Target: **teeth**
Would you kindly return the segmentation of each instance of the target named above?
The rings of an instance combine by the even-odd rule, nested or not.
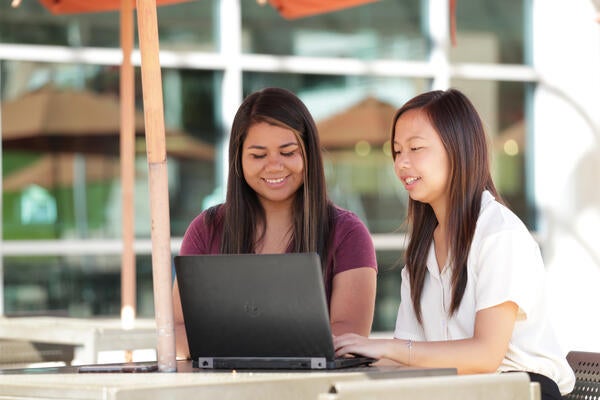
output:
[[[416,177],[410,177],[405,179],[406,184],[410,184],[418,180],[420,178]]]
[[[265,181],[270,184],[275,184],[283,182],[284,178],[270,179],[265,178]]]

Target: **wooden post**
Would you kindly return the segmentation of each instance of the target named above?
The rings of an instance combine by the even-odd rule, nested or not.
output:
[[[161,73],[159,59],[159,45],[156,0],[137,0],[137,12],[138,30],[141,58],[141,66],[147,154],[148,159],[151,218],[152,262],[155,315],[158,336],[157,345],[157,355],[159,372],[176,372],[174,327],[173,320],[171,259],[170,244],[170,223],[166,152]]]
[[[123,249],[121,257],[121,320],[123,329],[132,329],[136,318],[136,265],[134,248],[135,232],[135,217],[134,198],[135,176],[135,91],[134,72],[131,57],[134,41],[133,16],[133,0],[121,0],[120,35],[123,58],[120,70],[120,157],[122,201],[122,235]],[[129,349],[126,353],[125,361],[132,361],[132,353]]]

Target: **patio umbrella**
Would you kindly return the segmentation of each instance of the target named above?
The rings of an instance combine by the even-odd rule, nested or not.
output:
[[[46,85],[38,89],[24,94],[14,99],[3,102],[1,106],[2,122],[2,149],[13,150],[56,153],[81,153],[89,155],[119,156],[120,135],[120,109],[119,98],[112,94],[100,94],[85,90],[61,89],[53,85]],[[214,160],[214,147],[181,131],[168,129],[166,133],[167,143],[167,154],[173,157],[200,160]],[[133,129],[136,136],[135,149],[137,153],[145,152],[144,125],[144,113],[135,110],[133,117]]]
[[[39,0],[44,6],[54,14],[71,14],[97,12],[102,12],[115,11],[121,9],[122,4],[122,0]],[[188,0],[156,0],[156,5],[164,5],[180,3]]]
[[[170,229],[164,229],[169,226],[166,163],[161,79],[158,55],[158,34],[156,5],[180,3],[188,0],[137,0],[137,11],[138,32],[142,62],[142,73],[144,105],[146,124],[147,150],[150,173],[151,201],[152,218],[153,266],[153,279],[156,284],[161,279],[170,281],[171,276],[170,263],[170,242]],[[133,246],[134,235],[133,212],[133,187],[134,171],[133,154],[134,150],[133,129],[134,92],[133,67],[131,63],[131,54],[133,46],[133,0],[38,0],[54,14],[109,11],[121,9],[121,41],[123,59],[121,70],[121,97],[122,107],[121,122],[122,126],[121,139],[121,165],[123,188],[123,244],[122,267],[122,306],[121,315],[124,322],[135,319],[135,260]],[[159,283],[159,288],[155,288],[155,307],[159,337],[157,351],[160,371],[175,371],[175,348],[172,330],[172,311],[165,311],[172,301],[166,292],[165,283]],[[155,237],[154,230],[162,232]]]
[[[75,181],[75,176],[73,168],[74,158],[74,154],[62,154],[58,155],[46,155],[27,166],[11,173],[4,177],[2,187],[5,192],[13,192],[22,190],[32,185],[35,185],[50,189],[57,187],[64,187],[73,186]],[[104,156],[95,155],[91,155],[86,159],[85,182],[93,182],[111,180],[119,175],[119,165],[115,160]],[[53,170],[57,171],[56,175],[48,172]]]
[[[337,11],[343,9],[375,2],[380,0],[291,0],[268,0],[269,3],[284,17],[288,19],[294,19],[307,17],[329,12]],[[456,45],[456,25],[455,20],[456,0],[448,0],[450,11],[450,28],[451,44]],[[265,4],[267,0],[256,0],[261,4]]]
[[[359,141],[366,141],[373,145],[381,145],[390,140],[390,132],[392,119],[397,107],[371,96],[369,96],[346,109],[328,118],[317,122],[321,143],[322,146],[328,149],[335,149],[352,147]]]
[[[379,0],[331,0],[327,1],[319,0],[268,0],[272,7],[274,7],[280,14],[286,18],[291,19],[301,18],[318,14],[330,12],[374,2]],[[267,0],[259,0],[259,3],[263,3]]]
[[[2,103],[2,134],[3,148],[7,150],[22,150],[57,153],[77,153],[119,155],[120,117],[120,105],[118,96],[110,94],[99,94],[87,90],[61,89],[53,85],[47,85]],[[133,118],[133,131],[138,135],[144,135],[144,120],[142,112],[137,112]]]

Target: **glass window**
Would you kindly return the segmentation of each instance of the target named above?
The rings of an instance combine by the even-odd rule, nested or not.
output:
[[[80,318],[101,315],[119,315],[121,307],[121,270],[120,255],[94,255],[72,256],[41,256],[3,257],[4,273],[4,306],[6,315],[14,315],[32,313],[50,313]],[[136,258],[136,282],[137,316],[144,318],[154,318],[151,256],[139,254]]]
[[[532,199],[528,198],[527,190],[534,182],[527,182],[528,153],[527,142],[528,128],[526,108],[528,88],[528,84],[521,82],[493,81],[452,80],[452,86],[461,90],[471,99],[481,116],[491,145],[492,171],[495,184],[501,195],[508,205],[526,224],[532,231],[535,227],[535,215],[533,210]]]
[[[375,332],[390,332],[394,331],[400,301],[401,281],[401,270],[404,265],[403,252],[399,250],[381,250],[377,252],[378,272],[376,301],[374,319],[372,329]]]
[[[244,78],[244,94],[269,86],[279,86],[293,91],[303,100],[311,112],[319,129],[321,142],[324,149],[324,157],[329,195],[336,204],[353,211],[365,222],[372,233],[392,233],[400,227],[406,211],[406,193],[394,173],[390,148],[391,123],[395,110],[406,100],[427,89],[429,81],[424,79],[359,77],[351,76],[333,76],[282,74],[245,73]]]
[[[525,38],[525,21],[526,1],[522,0],[499,1],[491,0],[457,0],[456,13],[457,45],[450,49],[451,61],[456,62],[498,63],[505,64],[524,64],[526,47]]]
[[[121,237],[121,196],[119,151],[120,107],[118,98],[119,86],[118,67],[105,66],[16,62],[5,62],[1,65],[3,73],[2,99],[3,177],[3,230],[5,239],[106,238]],[[215,185],[215,143],[221,134],[217,122],[214,91],[221,75],[210,71],[184,70],[164,70],[163,77],[172,232],[176,236],[182,236],[189,223],[202,209],[203,202],[211,196]],[[135,212],[136,237],[150,237],[150,211],[141,85],[138,70],[136,70],[136,119]]]
[[[428,43],[423,33],[423,20],[421,0],[401,0],[399,1],[382,1],[324,14],[292,20],[286,20],[273,8],[267,5],[261,6],[255,1],[241,1],[242,9],[243,49],[245,53],[351,58],[366,59],[384,58],[388,59],[423,60],[427,58]]]
[[[112,47],[116,48],[120,47],[120,17],[119,12],[88,13],[67,15],[53,15],[37,1],[23,1],[18,8],[13,9],[10,2],[0,2],[0,42],[28,44],[45,44],[71,46]],[[162,6],[157,9],[161,49],[215,51],[216,47],[213,8],[216,0],[202,0],[166,6]],[[134,32],[137,37],[136,17],[134,12]]]

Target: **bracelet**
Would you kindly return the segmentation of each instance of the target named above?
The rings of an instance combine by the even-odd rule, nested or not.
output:
[[[413,346],[413,342],[410,338],[406,341],[406,345],[408,350],[408,359],[407,366],[409,366],[411,365],[412,351]]]

